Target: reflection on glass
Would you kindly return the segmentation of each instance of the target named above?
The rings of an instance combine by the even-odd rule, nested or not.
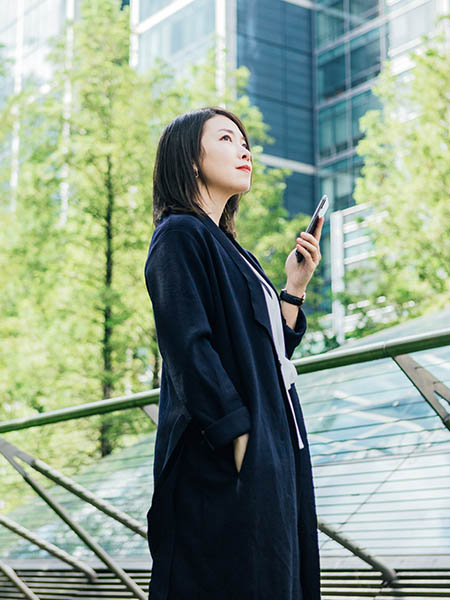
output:
[[[321,110],[319,114],[319,152],[321,158],[330,156],[347,149],[349,140],[348,131],[347,101],[342,101],[332,106]]]
[[[173,3],[174,0],[139,0],[139,21],[142,21],[156,13],[160,10]]]
[[[325,52],[318,57],[318,91],[319,101],[326,100],[345,90],[346,86],[345,51],[344,45],[340,45],[335,49]]]
[[[350,27],[355,28],[380,15],[380,6],[378,0],[349,0],[350,18]]]
[[[389,23],[389,44],[390,48],[396,48],[416,39],[425,34],[433,28],[436,15],[434,0],[429,1],[393,19]]]
[[[139,40],[139,70],[143,71],[149,68],[157,56],[169,62],[174,66],[190,60],[194,62],[204,54],[206,40],[214,30],[215,24],[214,0],[196,0],[152,28],[143,33]]]
[[[363,135],[360,129],[359,122],[360,118],[369,110],[380,108],[380,103],[374,94],[369,90],[354,96],[351,101],[351,107],[352,135],[353,145],[357,145],[358,141],[363,137]]]
[[[329,198],[331,211],[341,210],[350,206],[353,204],[352,196],[353,186],[353,180],[350,168],[350,163],[349,159],[345,159],[324,167],[320,171],[320,179],[321,193],[326,193]]]
[[[351,79],[351,83],[352,87],[356,86],[376,76],[380,70],[381,53],[380,44],[380,30],[377,28],[367,33],[352,40],[350,45]]]
[[[345,21],[344,4],[343,0],[330,0],[327,2],[321,2],[317,9],[316,18],[316,41],[317,47],[332,41],[344,33],[345,29]]]

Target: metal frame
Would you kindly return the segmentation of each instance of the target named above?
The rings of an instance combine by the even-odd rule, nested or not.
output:
[[[5,575],[24,595],[28,600],[41,600],[16,573],[10,566],[0,559],[0,569]]]
[[[435,397],[438,395],[450,403],[450,389],[406,354],[450,345],[450,328],[428,334],[407,337],[387,342],[383,342],[341,350],[332,351],[327,353],[293,361],[298,374],[312,372],[387,358],[391,358],[407,376],[425,399],[440,417],[445,426],[450,430],[450,415]],[[53,501],[48,495],[14,460],[14,456],[19,457],[32,467],[141,535],[146,536],[140,525],[119,511],[43,462],[35,459],[0,438],[0,450],[11,464],[47,503],[130,589],[138,588],[137,597],[147,600],[142,591],[79,526],[75,525],[62,507]],[[140,407],[156,424],[158,414],[157,405],[160,388],[146,392],[103,400],[91,403],[44,413],[34,417],[17,419],[0,423],[0,433],[19,430],[58,422],[121,410]],[[377,570],[381,572],[385,581],[390,584],[396,582],[396,572],[386,564],[363,549],[323,521],[319,520],[318,529]],[[125,577],[132,587],[128,585],[123,576]]]
[[[63,550],[52,544],[46,541],[24,527],[13,521],[4,515],[0,515],[0,524],[7,528],[11,531],[24,538],[71,566],[76,570],[85,573],[89,580],[89,581],[93,582],[97,579],[97,575],[95,571],[85,563],[73,557]]]
[[[399,367],[418,390],[431,407],[440,418],[445,427],[450,431],[450,414],[437,398],[439,397],[446,401],[450,406],[450,388],[442,382],[438,380],[424,367],[419,364],[410,356],[406,354],[394,356],[393,359]]]
[[[69,514],[59,503],[52,499],[48,492],[36,481],[31,477],[15,459],[17,457],[23,458],[28,456],[4,440],[0,440],[0,452],[13,467],[32,488],[47,504],[70,528],[84,543],[122,582],[139,600],[147,600],[147,596],[140,586],[137,585],[134,581],[103,549],[87,532],[86,530],[76,523],[74,521]]]
[[[353,348],[346,350],[336,350],[306,358],[298,359],[293,361],[299,374],[312,372],[365,362],[387,357],[392,358],[397,355],[435,348],[450,345],[450,328],[428,334],[400,338],[391,342],[382,342]],[[140,407],[150,404],[158,404],[160,388],[155,389],[130,395],[107,399],[39,414],[39,415],[11,420],[0,423],[0,434],[59,422],[122,410]]]

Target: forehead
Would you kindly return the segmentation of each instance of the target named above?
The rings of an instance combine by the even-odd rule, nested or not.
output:
[[[237,125],[232,120],[227,117],[223,115],[216,115],[205,122],[204,131],[207,133],[218,133],[221,129],[225,129],[230,130],[237,136],[244,137],[243,134]]]

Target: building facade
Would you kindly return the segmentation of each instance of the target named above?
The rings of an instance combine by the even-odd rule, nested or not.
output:
[[[290,168],[292,173],[287,182],[284,204],[291,215],[300,212],[311,214],[321,195],[327,192],[331,206],[330,213],[352,208],[354,183],[360,172],[362,161],[355,149],[362,136],[358,121],[366,111],[379,106],[371,88],[384,60],[391,59],[395,72],[409,69],[408,52],[421,43],[421,36],[433,30],[437,16],[448,12],[448,0],[276,0],[130,0],[132,25],[136,34],[133,61],[138,69],[145,70],[158,55],[180,69],[187,62],[200,60],[212,43],[222,44],[227,50],[227,58],[231,67],[247,66],[250,71],[248,95],[261,110],[275,142],[265,147],[262,159],[269,166]],[[344,250],[336,251],[336,243],[331,244],[330,217],[325,224],[322,241],[322,273],[327,291],[331,289],[333,273],[336,280],[337,261]],[[324,309],[331,312],[332,304],[329,295],[324,294]]]
[[[361,137],[359,119],[370,109],[378,106],[371,89],[385,59],[391,60],[394,70],[399,73],[409,69],[408,52],[421,43],[421,36],[432,31],[438,15],[448,13],[450,0],[261,0],[129,0],[132,31],[130,63],[141,71],[148,69],[159,56],[181,71],[189,63],[201,61],[212,44],[225,51],[230,68],[246,65],[250,71],[248,95],[261,110],[275,143],[266,145],[261,159],[269,166],[290,168],[292,174],[287,181],[284,203],[291,216],[299,212],[311,214],[321,195],[327,192],[331,205],[330,213],[350,209],[354,203],[352,195],[355,181],[363,165],[355,149]],[[46,59],[49,39],[61,32],[66,19],[78,18],[80,0],[19,0],[0,4],[0,52],[11,64],[10,77],[0,77],[0,102],[13,91],[19,91],[29,76],[44,84],[52,76]],[[336,246],[341,234],[333,236],[330,228],[332,219],[328,217],[323,232],[321,274],[325,282],[324,291],[331,290],[341,267],[338,263],[345,250]],[[12,166],[10,185],[12,198],[17,184],[19,135],[15,135],[11,141]],[[223,60],[219,51],[217,83],[222,86]],[[332,313],[331,295],[324,293],[323,308]]]

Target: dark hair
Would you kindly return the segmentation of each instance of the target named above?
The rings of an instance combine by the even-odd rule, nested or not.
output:
[[[242,133],[249,149],[250,146],[247,133],[243,124],[237,116],[226,110],[215,106],[202,108],[179,115],[166,126],[159,141],[153,175],[153,221],[155,228],[163,217],[172,212],[196,213],[202,215],[206,214],[199,204],[200,194],[197,181],[203,180],[200,165],[200,159],[202,155],[201,139],[205,122],[216,115],[224,115],[234,122]],[[242,194],[234,194],[228,201],[222,213],[219,227],[236,238],[234,219],[237,212]],[[198,168],[198,179],[194,174],[193,164]]]

